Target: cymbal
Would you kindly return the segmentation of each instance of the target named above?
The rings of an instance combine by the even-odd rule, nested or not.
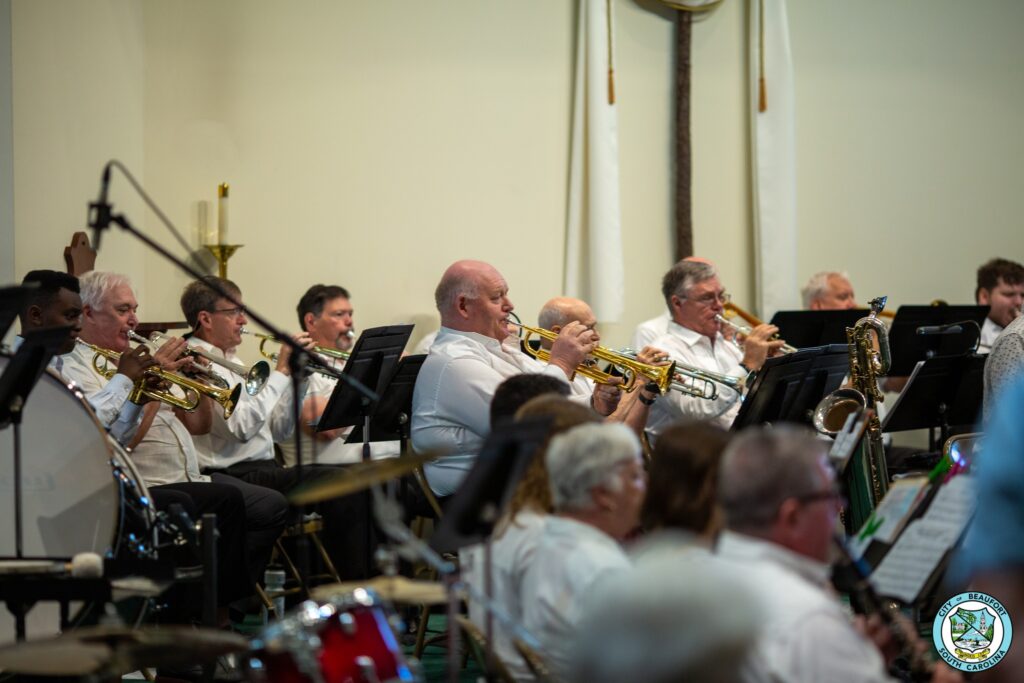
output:
[[[240,635],[209,629],[196,629],[185,627],[167,627],[133,630],[123,627],[100,626],[75,630],[54,638],[36,640],[0,647],[0,669],[14,673],[56,676],[78,676],[101,673],[123,674],[145,667],[161,667],[196,664],[213,660],[220,656],[248,650],[248,641]]]
[[[348,594],[359,588],[374,590],[382,599],[392,602],[412,604],[438,605],[447,603],[447,595],[444,585],[439,582],[412,580],[402,576],[378,576],[368,580],[327,584],[314,588],[311,593],[313,600],[328,601],[333,597]]]
[[[288,496],[290,502],[299,505],[319,502],[355,493],[387,481],[410,473],[417,467],[440,457],[439,453],[430,453],[362,462],[341,468],[336,475],[304,483],[294,488]]]

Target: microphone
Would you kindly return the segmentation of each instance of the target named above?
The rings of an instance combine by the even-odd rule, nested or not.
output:
[[[933,326],[922,326],[916,328],[916,334],[921,335],[951,335],[963,333],[963,326],[957,322],[953,324],[949,324]]]
[[[101,188],[98,201],[89,204],[88,227],[92,228],[93,234],[93,249],[98,250],[100,246],[102,231],[108,229],[111,221],[111,206],[108,201],[108,191],[111,172],[110,163],[104,169],[101,181]]]

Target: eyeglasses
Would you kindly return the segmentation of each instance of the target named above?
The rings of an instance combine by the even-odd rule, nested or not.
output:
[[[234,307],[230,308],[214,309],[208,312],[213,313],[221,313],[226,314],[230,317],[237,317],[245,312],[242,307]]]
[[[716,302],[720,302],[723,306],[731,301],[731,295],[727,292],[724,291],[720,293],[710,293],[694,298],[689,299],[698,305],[706,307],[712,306]]]

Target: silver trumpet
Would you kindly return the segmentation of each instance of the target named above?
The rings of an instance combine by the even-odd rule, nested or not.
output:
[[[752,328],[732,321],[719,314],[715,316],[716,320],[732,329],[738,334],[743,336],[747,336],[752,332]],[[788,344],[784,344],[780,349],[781,352],[786,354],[798,351],[796,347]]]
[[[225,368],[244,378],[244,387],[247,394],[255,396],[262,389],[270,375],[271,370],[269,364],[265,361],[259,361],[251,367],[222,358],[197,347],[188,345],[185,352],[190,355],[207,359],[212,363]],[[129,338],[154,350],[172,339],[170,335],[154,332],[148,339],[130,331]],[[229,384],[221,377],[204,366],[198,363],[193,363],[195,371],[209,377],[211,382],[225,387]]]
[[[692,365],[675,360],[675,366],[669,389],[692,396],[708,400],[714,400],[718,398],[718,384],[724,385],[739,393],[743,392],[745,379],[708,371]],[[634,349],[626,348],[618,351],[621,355],[636,359],[638,352]]]

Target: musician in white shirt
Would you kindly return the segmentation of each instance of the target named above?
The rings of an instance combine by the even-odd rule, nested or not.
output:
[[[997,338],[1008,325],[1021,315],[1021,310],[1024,303],[1024,265],[1005,259],[995,258],[984,264],[977,270],[976,302],[980,305],[989,305],[990,309],[982,327],[978,353],[989,353]]]
[[[420,452],[435,449],[447,452],[447,456],[427,465],[425,469],[431,486],[438,495],[452,495],[465,476],[490,430],[489,404],[496,388],[507,377],[525,372],[547,373],[569,382],[576,368],[596,345],[596,335],[578,322],[567,324],[552,347],[550,361],[544,364],[523,354],[518,347],[518,340],[509,333],[508,318],[514,307],[508,296],[508,286],[500,273],[490,264],[466,260],[454,263],[445,272],[435,292],[435,301],[441,316],[442,326],[419,373],[414,391],[411,436],[413,448]],[[616,399],[617,389],[598,386],[592,397],[593,405],[601,412],[608,411],[609,402]]]
[[[338,379],[327,374],[314,372],[308,377],[308,385],[300,416],[300,430],[303,436],[302,450],[304,463],[331,464],[350,464],[362,461],[362,442],[345,443],[353,428],[349,427],[316,432],[315,427],[326,407],[337,385]],[[297,306],[298,319],[302,328],[310,337],[316,346],[338,351],[348,351],[353,347],[354,311],[349,291],[341,286],[317,284],[309,288],[301,298]],[[400,445],[398,441],[370,442],[371,459],[399,456]],[[296,461],[294,439],[278,441],[286,466],[294,465]],[[317,353],[316,362],[340,372],[345,367],[345,359]]]
[[[714,267],[707,262],[684,260],[673,266],[663,278],[662,291],[672,317],[668,332],[652,344],[666,351],[673,360],[690,366],[739,379],[759,370],[767,357],[782,347],[784,341],[771,339],[779,329],[771,324],[757,325],[743,341],[741,347],[723,337],[717,316],[721,315],[729,298],[720,282]],[[738,412],[741,394],[719,382],[717,398],[712,401],[672,391],[659,398],[651,409],[647,430],[652,439],[671,424],[683,418],[708,420],[717,426],[728,429]]]

